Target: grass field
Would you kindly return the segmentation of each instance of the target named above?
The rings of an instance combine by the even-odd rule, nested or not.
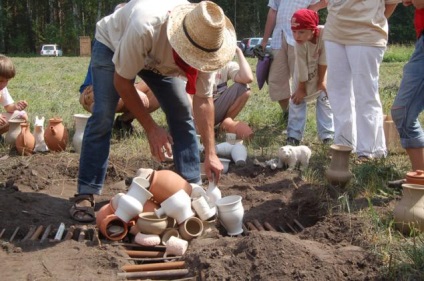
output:
[[[43,116],[47,119],[54,117],[62,117],[72,136],[73,132],[73,114],[85,112],[78,102],[79,93],[78,89],[84,79],[89,61],[88,57],[12,57],[17,69],[17,76],[10,81],[8,88],[15,100],[25,99],[29,102],[28,113],[32,125],[36,116]],[[393,221],[390,217],[382,218],[374,213],[371,202],[369,210],[362,215],[371,217],[375,223],[374,227],[375,247],[373,251],[381,256],[386,268],[388,277],[398,276],[402,273],[406,280],[416,280],[417,273],[424,271],[424,247],[420,236],[408,239],[393,231]],[[255,139],[248,145],[249,157],[261,157],[268,158],[275,157],[277,149],[284,144],[285,137],[282,133],[283,129],[281,114],[281,110],[278,104],[269,101],[267,85],[260,92],[256,83],[252,83],[252,97],[237,119],[247,121],[255,129]],[[362,165],[352,165],[353,178],[346,193],[340,195],[340,207],[349,212],[349,199],[358,196],[363,196],[371,201],[376,198],[392,198],[400,192],[388,189],[385,183],[389,180],[402,178],[410,168],[409,161],[405,154],[389,154],[387,158]],[[402,76],[402,69],[413,50],[413,46],[389,46],[385,58],[380,70],[380,95],[382,100],[384,113],[388,115],[393,100],[397,93]],[[311,147],[314,153],[310,168],[302,175],[306,181],[320,185],[325,186],[324,170],[327,164],[327,149],[318,142],[314,117],[315,106],[311,104],[308,108],[308,120],[304,143]],[[144,135],[140,133],[131,138],[114,144],[112,153],[129,154],[144,153],[145,157],[150,157],[148,148]],[[158,123],[166,127],[165,118],[160,110],[153,114]],[[393,265],[392,261],[393,257],[398,260],[403,260],[402,267]],[[255,69],[256,59],[248,58],[253,70]]]

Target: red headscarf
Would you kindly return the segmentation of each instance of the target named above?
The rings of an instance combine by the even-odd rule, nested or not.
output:
[[[196,82],[198,74],[198,70],[194,68],[189,65],[176,53],[174,49],[172,50],[173,54],[173,57],[175,62],[178,67],[185,72],[187,78],[186,91],[189,94],[194,95],[196,92]]]
[[[317,29],[318,31],[319,18],[318,13],[314,11],[309,9],[300,9],[293,14],[291,21],[291,29],[294,30],[312,30],[316,32]]]

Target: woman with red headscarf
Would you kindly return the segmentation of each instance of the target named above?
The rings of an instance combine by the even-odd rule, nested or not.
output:
[[[287,132],[287,144],[298,145],[303,137],[306,123],[307,113],[307,103],[316,99],[316,116],[317,130],[319,138],[323,143],[331,143],[334,133],[333,116],[326,92],[326,83],[325,79],[327,67],[326,62],[326,56],[324,48],[324,43],[322,39],[324,27],[318,25],[319,21],[318,14],[314,11],[307,9],[301,9],[294,13],[291,20],[291,27],[294,38],[296,42],[295,47],[295,68],[294,79],[295,91],[292,95],[290,100],[288,125]]]

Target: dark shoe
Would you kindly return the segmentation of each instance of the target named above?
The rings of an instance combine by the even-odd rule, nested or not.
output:
[[[124,121],[120,118],[122,117],[121,115],[116,117],[113,127],[114,132],[119,136],[122,137],[128,136],[133,134],[134,129],[132,124],[132,120],[126,121]]]
[[[326,138],[322,140],[322,142],[324,145],[328,145],[332,144],[333,140],[334,139],[328,138]]]
[[[387,184],[389,188],[392,188],[397,190],[401,190],[402,188],[402,184],[403,184],[407,181],[404,179],[399,179],[401,180],[388,181],[388,183]]]
[[[290,137],[288,137],[286,141],[286,145],[298,146],[300,143],[300,141],[294,138]]]

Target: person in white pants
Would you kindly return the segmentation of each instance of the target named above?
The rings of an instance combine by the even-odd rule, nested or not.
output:
[[[334,115],[335,135],[334,140],[335,144],[351,146],[356,153],[360,161],[375,158],[385,157],[387,153],[383,128],[383,112],[378,90],[379,70],[387,44],[388,34],[388,23],[387,18],[392,14],[400,0],[377,0],[373,1],[353,0],[329,0],[328,5],[328,15],[326,23],[324,36],[328,67],[327,90],[330,103]]]

